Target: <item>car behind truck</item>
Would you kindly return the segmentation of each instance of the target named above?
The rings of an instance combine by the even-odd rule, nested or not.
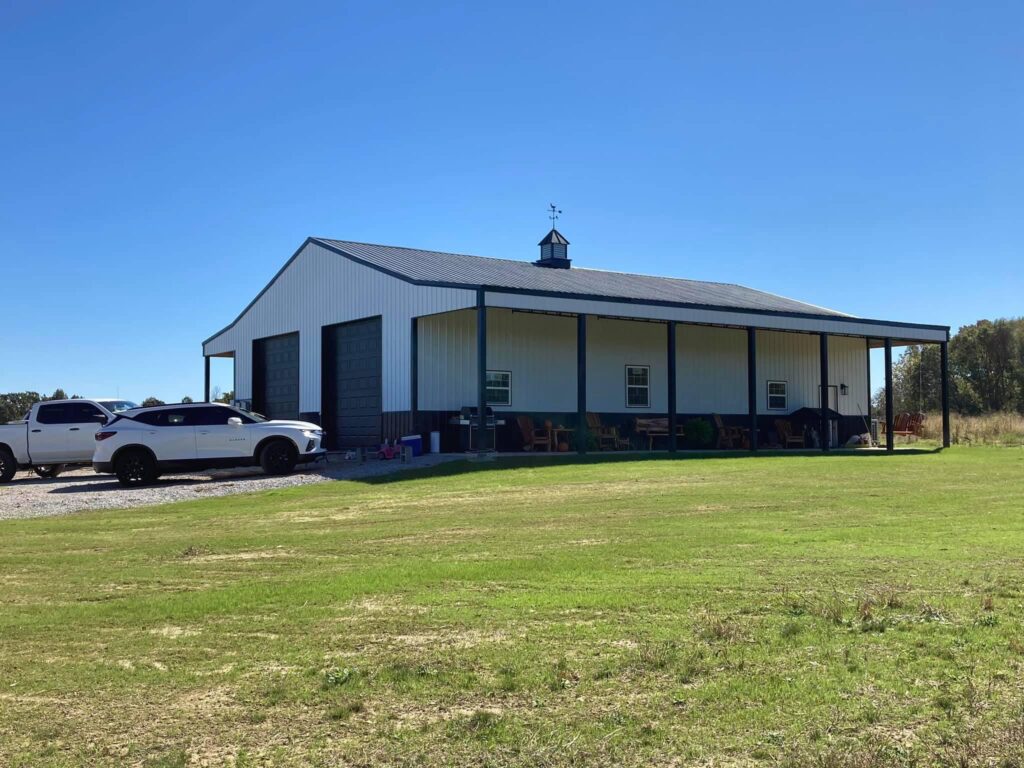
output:
[[[124,401],[74,399],[39,402],[33,405],[23,421],[0,425],[0,484],[11,480],[19,469],[32,469],[41,477],[54,477],[69,465],[91,465],[95,446],[94,434],[103,425],[114,418],[114,411],[134,404]]]

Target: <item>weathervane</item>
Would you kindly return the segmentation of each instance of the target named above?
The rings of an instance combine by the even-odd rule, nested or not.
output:
[[[549,212],[548,216],[551,220],[552,224],[552,229],[555,229],[555,225],[557,220],[562,212],[561,210],[557,208],[555,204],[551,203],[553,204],[549,204]]]

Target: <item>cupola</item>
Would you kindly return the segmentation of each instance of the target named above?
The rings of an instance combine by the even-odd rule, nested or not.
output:
[[[567,252],[569,241],[553,227],[551,230],[539,243],[541,254],[539,260],[533,264],[544,267],[566,269],[572,265]]]

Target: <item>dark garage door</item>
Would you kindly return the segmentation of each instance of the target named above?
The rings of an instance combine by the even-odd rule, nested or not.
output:
[[[293,333],[254,341],[253,394],[253,409],[272,419],[297,419],[299,412],[299,333]]]
[[[381,383],[381,321],[379,317],[324,328],[323,344],[324,426],[328,433],[328,444],[336,448],[347,448],[380,445],[382,404]]]

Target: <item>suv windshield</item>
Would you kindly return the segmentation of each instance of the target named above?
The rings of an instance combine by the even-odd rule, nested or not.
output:
[[[124,400],[96,400],[97,403],[112,413],[116,414],[139,407],[138,405],[130,401]]]
[[[236,406],[230,406],[232,410],[236,411],[242,415],[251,419],[255,422],[263,422],[268,421],[267,417],[255,412],[252,412]]]

